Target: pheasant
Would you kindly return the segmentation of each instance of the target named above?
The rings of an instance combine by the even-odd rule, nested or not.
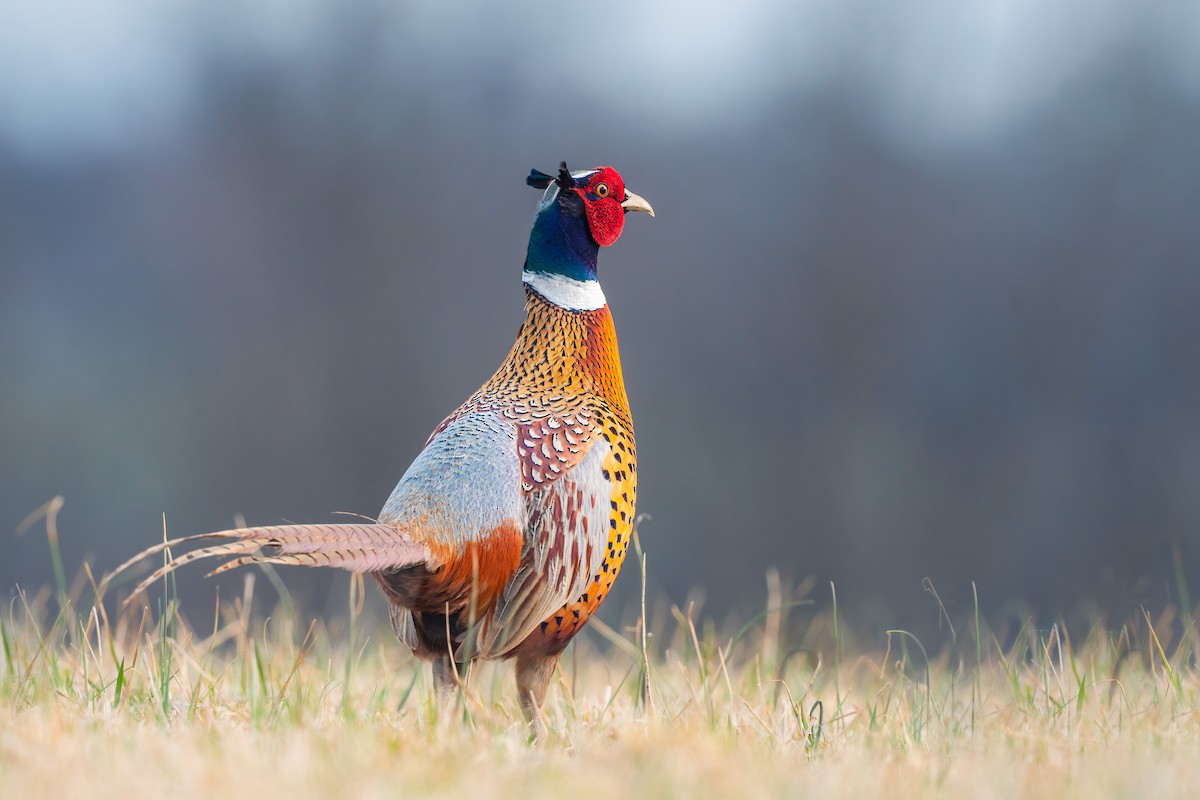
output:
[[[627,189],[620,175],[608,166],[571,173],[564,162],[556,177],[533,169],[525,183],[544,192],[536,210],[523,271],[526,318],[506,359],[484,385],[439,424],[391,494],[374,523],[290,525],[244,528],[182,537],[147,548],[111,572],[104,583],[144,558],[184,544],[206,545],[173,557],[134,588],[131,599],[174,569],[197,559],[226,558],[210,575],[253,563],[336,567],[372,575],[386,597],[395,634],[418,658],[432,662],[433,684],[444,693],[454,692],[464,668],[474,659],[514,659],[519,706],[536,734],[545,729],[539,712],[560,654],[605,600],[622,565],[633,527],[637,480],[634,431],[622,375],[613,320],[597,277],[598,249],[614,244],[622,233],[626,211],[655,212],[645,200]]]

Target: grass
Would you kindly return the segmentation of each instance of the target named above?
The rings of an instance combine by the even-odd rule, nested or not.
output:
[[[1060,623],[1042,629],[1027,621],[1011,631],[992,631],[976,609],[955,628],[946,614],[949,642],[935,652],[907,631],[878,632],[859,640],[838,617],[832,586],[808,602],[812,584],[793,589],[771,574],[763,613],[725,632],[691,605],[637,618],[617,631],[596,623],[567,651],[546,704],[549,740],[532,746],[515,700],[509,664],[473,666],[465,693],[451,702],[435,698],[426,666],[411,659],[374,615],[361,611],[362,586],[355,581],[345,616],[327,622],[297,619],[282,603],[270,619],[255,611],[255,573],[247,572],[242,595],[217,603],[212,618],[193,623],[177,612],[169,585],[155,614],[141,608],[113,618],[58,583],[32,595],[18,592],[0,619],[0,797],[392,797],[396,796],[561,797],[584,792],[597,797],[821,796],[830,797],[1188,797],[1200,784],[1200,686],[1190,613],[1141,614],[1121,625],[1098,623],[1076,635]]]

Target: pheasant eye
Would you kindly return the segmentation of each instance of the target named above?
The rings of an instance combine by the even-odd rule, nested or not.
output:
[[[593,190],[594,194],[601,198],[608,196],[609,190],[607,184],[603,183],[599,183]]]

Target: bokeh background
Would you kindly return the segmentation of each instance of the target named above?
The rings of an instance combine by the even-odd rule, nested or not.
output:
[[[44,536],[12,533],[24,516],[59,493],[67,499],[58,523],[69,572],[86,557],[101,571],[159,537],[163,513],[173,535],[227,527],[239,513],[253,524],[327,520],[335,510],[375,514],[430,430],[483,380],[506,352],[521,317],[520,266],[537,195],[522,184],[529,167],[614,165],[659,214],[630,220],[621,243],[602,254],[601,278],[617,319],[639,438],[641,502],[652,593],[673,603],[702,588],[710,614],[744,615],[763,608],[765,571],[838,589],[840,610],[870,624],[936,625],[938,610],[920,583],[929,576],[952,612],[969,607],[974,580],[986,613],[1119,612],[1177,601],[1179,576],[1200,587],[1200,10],[1195,3],[1013,0],[511,3],[312,0],[59,3],[6,4],[0,28],[0,588],[38,587],[52,580]],[[284,577],[318,613],[338,590],[334,576],[293,571]],[[210,604],[215,586],[193,569],[179,583],[184,599]],[[636,596],[637,579],[627,572],[609,615]]]

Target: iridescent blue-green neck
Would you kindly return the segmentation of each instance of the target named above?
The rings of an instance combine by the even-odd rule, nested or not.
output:
[[[579,281],[597,281],[597,259],[599,248],[588,232],[581,204],[577,212],[570,200],[575,198],[568,196],[565,202],[556,196],[543,203],[536,216],[530,236],[525,267],[525,272],[561,276]]]

